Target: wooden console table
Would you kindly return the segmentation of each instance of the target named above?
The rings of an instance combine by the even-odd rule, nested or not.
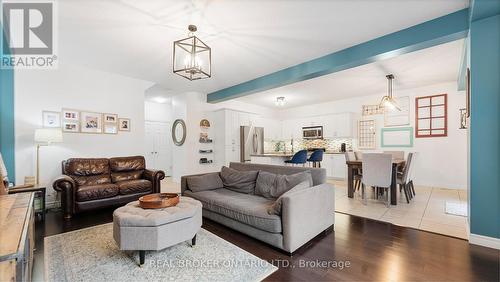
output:
[[[31,277],[33,262],[34,238],[34,211],[33,207],[34,193],[30,192],[26,193],[22,193],[0,196],[0,280],[5,281],[32,281]]]

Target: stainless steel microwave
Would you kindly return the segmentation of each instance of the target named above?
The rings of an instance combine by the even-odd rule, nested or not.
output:
[[[323,139],[323,126],[314,126],[310,127],[304,127],[302,128],[303,136],[302,134],[303,139]]]

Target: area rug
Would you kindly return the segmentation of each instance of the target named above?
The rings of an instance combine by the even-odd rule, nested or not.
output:
[[[153,251],[146,252],[146,261],[142,268],[138,266],[138,252],[126,252],[120,251],[112,236],[112,223],[46,237],[44,243],[45,281],[183,281],[260,281],[278,269],[274,265],[251,254],[203,229],[198,232],[196,246],[192,247],[188,241],[157,252]]]
[[[467,217],[467,204],[465,203],[452,202],[446,201],[445,204],[445,212],[448,214],[462,216]]]

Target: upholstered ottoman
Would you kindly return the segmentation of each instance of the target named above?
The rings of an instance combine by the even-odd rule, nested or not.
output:
[[[142,209],[137,200],[115,210],[113,214],[113,236],[118,245],[121,250],[139,250],[140,262],[141,267],[144,263],[145,257],[145,251],[152,250],[158,251],[182,242],[191,239],[193,247],[196,242],[196,234],[202,226],[202,203],[196,200],[188,197],[181,197],[179,202],[176,206],[160,209]]]

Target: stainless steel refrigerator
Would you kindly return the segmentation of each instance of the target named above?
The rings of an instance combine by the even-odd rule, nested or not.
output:
[[[250,162],[252,154],[264,154],[264,127],[242,126],[240,128],[240,162]]]

